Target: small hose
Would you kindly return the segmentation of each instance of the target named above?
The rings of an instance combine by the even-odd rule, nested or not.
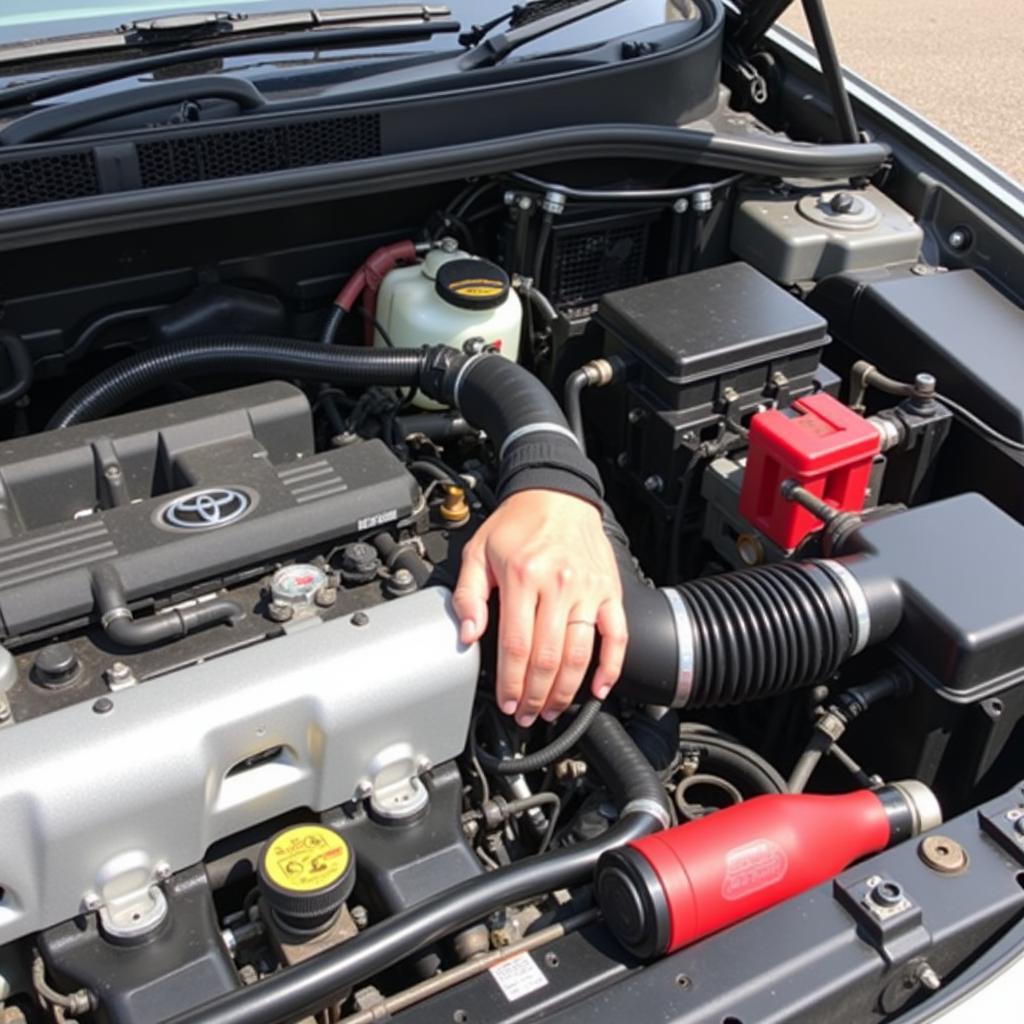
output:
[[[590,728],[602,708],[602,701],[592,697],[584,703],[570,725],[551,743],[537,751],[523,757],[499,758],[483,750],[477,750],[476,755],[485,770],[498,775],[509,775],[524,774],[546,768],[562,757],[578,743]]]

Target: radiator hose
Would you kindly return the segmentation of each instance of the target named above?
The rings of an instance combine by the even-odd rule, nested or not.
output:
[[[610,789],[619,811],[619,819],[603,835],[557,851],[532,857],[468,880],[372,927],[352,939],[309,960],[173,1018],[167,1024],[265,1024],[304,1017],[337,1000],[341,993],[451,932],[479,920],[493,910],[542,893],[587,882],[602,854],[667,826],[671,818],[666,795],[654,771],[616,718],[601,712],[580,744],[588,761]]]

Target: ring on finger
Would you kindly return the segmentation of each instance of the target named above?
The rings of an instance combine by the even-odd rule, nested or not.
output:
[[[575,626],[580,625],[592,628],[596,627],[596,622],[582,619],[575,619],[567,621],[567,626]]]

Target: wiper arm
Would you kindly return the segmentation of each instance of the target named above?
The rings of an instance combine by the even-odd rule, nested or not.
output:
[[[298,48],[328,49],[363,43],[398,42],[422,39],[441,33],[458,33],[460,23],[449,19],[450,8],[422,5],[385,5],[373,7],[312,12],[317,20],[299,23],[297,18],[290,26],[265,36],[271,15],[262,15],[263,27],[255,34],[237,38],[234,32],[203,45],[191,46],[60,74],[0,91],[0,108],[21,104],[176,65],[233,56],[286,51]],[[164,36],[161,45],[180,45],[180,38],[171,40]],[[0,49],[0,65],[6,58]]]
[[[623,2],[623,0],[581,0],[579,2],[528,21],[499,34],[485,38],[461,57],[458,62],[461,70],[468,70],[495,65],[516,49],[574,22],[588,17]],[[484,29],[493,27],[523,11],[523,7],[519,6],[506,15],[489,23]]]
[[[372,6],[243,14],[220,12],[187,13],[136,20],[127,26],[112,30],[17,42],[0,45],[0,64],[21,64],[56,58],[93,55],[122,50],[164,47],[254,35],[358,24],[423,22],[451,15],[448,7],[417,4],[388,4]]]

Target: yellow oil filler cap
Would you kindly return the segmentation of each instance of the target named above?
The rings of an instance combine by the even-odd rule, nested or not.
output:
[[[297,938],[310,939],[327,930],[350,895],[355,881],[355,862],[350,846],[336,831],[320,824],[304,824],[290,827],[272,836],[262,847],[258,865],[258,883],[265,906],[281,928]]]

